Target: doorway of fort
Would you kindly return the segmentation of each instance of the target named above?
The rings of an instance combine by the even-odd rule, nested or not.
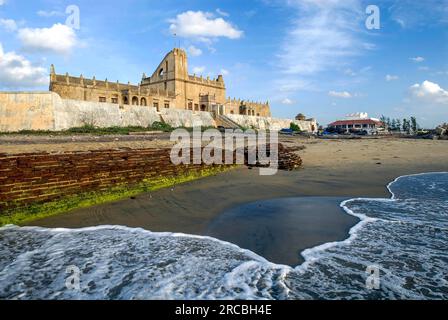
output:
[[[139,101],[138,97],[133,97],[132,100],[132,105],[139,105]]]
[[[129,103],[128,97],[125,96],[123,99],[123,104],[128,105]]]
[[[202,104],[201,107],[201,111],[207,111],[207,109],[206,105]]]
[[[143,106],[147,106],[147,102],[146,98],[141,98],[141,102],[140,105]]]

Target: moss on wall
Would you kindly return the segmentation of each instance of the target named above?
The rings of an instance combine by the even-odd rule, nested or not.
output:
[[[161,177],[153,179],[147,179],[135,185],[130,186],[126,184],[116,185],[105,191],[97,192],[87,192],[60,198],[60,199],[39,204],[33,204],[24,208],[20,208],[8,210],[0,215],[0,226],[11,224],[20,225],[35,220],[67,212],[73,210],[125,199],[136,196],[142,193],[154,191],[165,188],[221,173],[232,168],[232,166],[215,166],[197,171],[192,171],[187,174],[174,177]]]

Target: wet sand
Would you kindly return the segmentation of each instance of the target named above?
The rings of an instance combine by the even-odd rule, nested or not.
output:
[[[241,247],[252,251],[272,262],[285,265],[296,266],[305,261],[300,254],[303,250],[312,247],[319,243],[345,240],[351,226],[357,222],[356,218],[345,213],[339,205],[345,198],[331,197],[300,197],[298,198],[284,198],[250,203],[227,211],[213,219],[207,229],[205,235],[236,244]]]
[[[301,232],[294,236],[294,246],[298,246],[293,253],[297,258],[297,250],[314,246],[330,241],[341,240],[347,238],[347,231],[357,223],[356,219],[344,214],[336,204],[341,200],[357,197],[391,197],[385,186],[397,177],[403,175],[426,172],[448,171],[448,141],[412,140],[399,139],[363,140],[289,140],[284,143],[306,145],[306,150],[299,152],[304,161],[304,169],[292,172],[279,172],[274,176],[260,176],[257,169],[240,168],[222,174],[151,193],[143,194],[135,198],[79,210],[32,222],[27,225],[74,228],[103,225],[123,225],[131,227],[139,227],[156,232],[163,231],[205,235],[219,215],[233,208],[257,201],[281,198],[302,197],[336,197],[340,199],[332,203],[315,201],[315,205],[311,210],[308,204],[297,209],[301,215],[295,223],[300,224]],[[271,237],[282,239],[282,228],[276,228]],[[282,257],[276,257],[280,261],[292,261],[291,255],[285,253]],[[251,237],[247,236],[246,243],[257,243]]]

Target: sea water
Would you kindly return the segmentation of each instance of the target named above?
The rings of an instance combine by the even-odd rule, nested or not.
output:
[[[448,173],[432,173],[401,177],[388,186],[393,196],[389,199],[352,199],[340,204],[346,212],[359,218],[360,222],[351,230],[348,239],[342,242],[329,243],[301,252],[306,262],[295,268],[272,263],[252,252],[213,238],[167,233],[158,233],[118,226],[106,226],[74,230],[8,226],[0,229],[0,299],[448,299]],[[66,283],[74,277],[79,281]]]

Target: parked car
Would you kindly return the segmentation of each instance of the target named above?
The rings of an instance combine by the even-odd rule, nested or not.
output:
[[[291,129],[288,129],[284,128],[286,129],[282,129],[278,132],[281,134],[289,135],[293,135],[294,133],[295,132]]]

